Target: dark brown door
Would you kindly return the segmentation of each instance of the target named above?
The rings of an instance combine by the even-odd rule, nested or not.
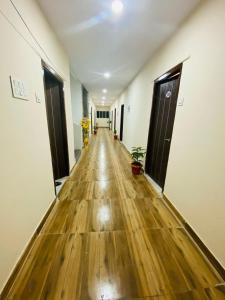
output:
[[[162,76],[161,81],[160,79],[155,82],[153,101],[149,134],[145,168],[147,173],[160,187],[164,188],[168,162],[173,130],[175,116],[179,89],[181,72],[182,67],[180,64],[179,66]]]
[[[54,180],[62,178],[69,175],[69,167],[68,152],[67,137],[66,120],[64,102],[63,87],[63,83],[60,81],[46,69],[44,71],[44,79],[46,99],[46,107],[49,133],[52,161]]]
[[[111,111],[111,119],[110,128],[112,131],[113,127],[113,111]]]
[[[124,105],[121,105],[121,115],[120,130],[120,141],[123,141],[123,134],[124,120]]]

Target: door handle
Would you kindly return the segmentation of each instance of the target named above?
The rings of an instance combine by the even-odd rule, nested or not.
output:
[[[168,139],[164,139],[164,141],[170,142],[171,140],[169,137]]]

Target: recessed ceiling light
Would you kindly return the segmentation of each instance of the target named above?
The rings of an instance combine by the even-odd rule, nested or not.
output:
[[[103,95],[102,100],[106,100],[106,97],[104,96]]]
[[[117,14],[118,15],[122,13],[124,6],[121,0],[113,0],[112,3],[112,9],[113,13]]]
[[[112,76],[111,75],[109,72],[105,72],[104,75],[105,78],[108,79]]]
[[[107,89],[103,89],[102,92],[105,94],[108,92]]]

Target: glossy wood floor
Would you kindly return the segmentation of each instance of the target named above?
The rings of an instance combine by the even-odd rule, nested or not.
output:
[[[91,299],[149,299],[153,300],[192,299],[196,300],[213,299],[225,299],[225,287],[221,278],[201,254],[179,222],[147,182],[143,176],[135,177],[131,175],[128,155],[118,141],[114,141],[112,136],[107,129],[101,129],[96,137],[94,136],[88,149],[84,151],[80,163],[76,166],[69,179],[64,186],[57,202],[41,232],[36,240],[9,293],[7,299],[21,299],[25,300],[40,299],[64,299],[68,300]]]

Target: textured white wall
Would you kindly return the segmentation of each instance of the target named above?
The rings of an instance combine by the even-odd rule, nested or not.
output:
[[[0,74],[0,90],[1,94],[0,115],[0,138],[1,142],[0,169],[0,236],[1,240],[0,247],[0,290],[2,289],[11,272],[41,220],[55,197],[54,192],[53,176],[48,132],[43,81],[43,75],[41,63],[41,58],[53,68],[64,80],[65,103],[68,135],[70,165],[72,169],[74,162],[74,155],[72,115],[71,110],[69,61],[63,49],[45,19],[36,2],[32,0],[14,0],[14,2],[36,39],[30,34],[9,0],[0,0],[0,33],[1,37]],[[30,101],[17,100],[12,97],[9,75],[25,81],[29,89],[28,97]],[[39,94],[42,103],[35,103],[35,93]]]
[[[175,34],[150,60],[126,90],[110,109],[119,108],[121,103],[125,103],[124,138],[124,143],[128,149],[135,145],[146,146],[149,127],[153,88],[153,81],[157,78],[189,56],[191,58],[184,63],[179,96],[184,99],[184,105],[177,107],[175,123],[172,142],[165,188],[165,193],[175,206],[194,229],[200,237],[221,263],[225,266],[225,191],[223,187],[225,180],[225,162],[224,158],[225,148],[225,67],[225,20],[225,0],[205,0],[186,21]],[[119,121],[116,128],[119,129]],[[127,111],[130,105],[130,112]]]

